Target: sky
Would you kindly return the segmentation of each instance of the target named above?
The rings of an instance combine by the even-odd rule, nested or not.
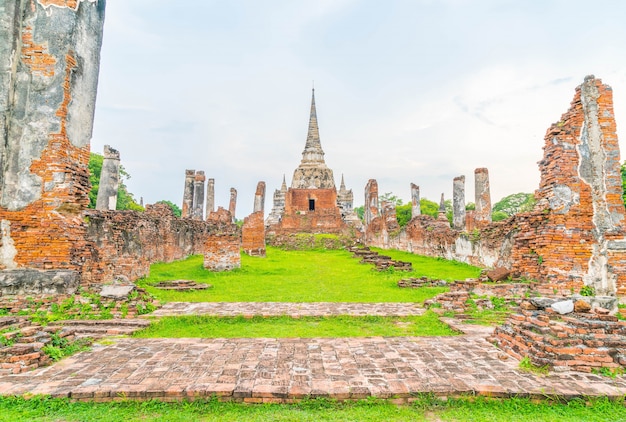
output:
[[[333,170],[338,187],[343,173],[347,187],[353,190],[355,207],[364,203],[364,189],[368,179],[377,179],[380,193],[391,192],[408,203],[411,183],[419,184],[421,196],[438,202],[441,194],[450,200],[454,176],[466,175],[466,202],[474,201],[474,169],[484,167],[489,169],[492,203],[514,192],[534,192],[540,182],[537,161],[542,159],[545,131],[567,111],[576,88],[591,73],[613,88],[618,135],[623,152],[626,138],[626,2],[618,0],[384,0],[188,0],[180,3],[169,0],[108,0],[91,152],[102,153],[105,144],[120,151],[121,162],[131,177],[126,183],[131,192],[147,204],[166,199],[182,206],[185,169],[202,170],[215,181],[216,205],[228,207],[230,187],[238,189],[237,218],[242,219],[252,211],[257,182],[266,181],[265,213],[272,209],[272,195],[285,174],[288,186],[301,159],[306,140],[312,87],[314,83],[321,143],[328,166]]]

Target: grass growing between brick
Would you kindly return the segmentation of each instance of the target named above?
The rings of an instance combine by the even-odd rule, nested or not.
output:
[[[393,251],[384,251],[388,255],[395,255],[413,263],[414,271],[410,272],[387,271],[376,272],[372,265],[362,264],[345,250],[289,251],[268,247],[266,258],[242,256],[242,268],[230,272],[214,273],[203,269],[203,256],[194,256],[184,260],[171,263],[159,263],[151,266],[150,276],[139,281],[139,285],[163,301],[184,301],[189,302],[216,301],[235,302],[243,301],[312,302],[421,302],[445,291],[443,287],[431,287],[416,289],[399,289],[396,282],[402,278],[426,276],[450,280],[476,277],[481,272],[479,268],[456,262]],[[183,279],[212,284],[213,289],[184,292],[160,290],[150,286],[156,282]]]
[[[20,422],[25,421],[164,421],[175,422],[182,421],[357,421],[485,421],[528,422],[545,421],[576,422],[583,421],[592,422],[625,420],[626,410],[622,401],[614,402],[604,398],[587,401],[575,400],[565,403],[548,401],[535,403],[527,399],[510,399],[496,400],[463,398],[444,401],[424,395],[412,405],[397,406],[385,401],[375,399],[341,403],[326,399],[314,399],[295,404],[247,405],[232,403],[221,403],[214,399],[169,403],[157,401],[140,402],[130,401],[103,403],[91,403],[71,402],[66,399],[56,399],[37,397],[28,400],[11,397],[0,397],[0,421]]]
[[[387,336],[449,336],[458,334],[447,325],[441,322],[435,313],[428,312],[422,316],[400,317],[379,317],[375,316],[355,317],[346,316],[328,317],[310,317],[292,318],[288,316],[243,318],[243,316],[225,318],[204,316],[164,317],[155,320],[149,327],[134,334],[136,338],[236,338],[240,337],[253,338],[279,338],[348,337]]]

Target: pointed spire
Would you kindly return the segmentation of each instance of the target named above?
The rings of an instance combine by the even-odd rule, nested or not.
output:
[[[340,191],[345,191],[346,189],[344,180],[344,176],[342,172],[342,174],[340,187]]]
[[[446,209],[444,197],[444,193],[442,193],[439,207],[439,213],[446,213]]]
[[[307,138],[305,148],[303,152],[302,164],[324,164],[324,153],[321,146],[316,111],[314,88],[312,90],[312,95],[309,124]]]
[[[281,191],[285,191],[285,192],[287,191],[287,187],[285,177],[285,175],[283,175],[283,179],[281,189]]]

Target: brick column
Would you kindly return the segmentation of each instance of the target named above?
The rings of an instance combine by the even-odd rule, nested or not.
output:
[[[478,225],[483,225],[491,222],[491,205],[490,190],[488,168],[476,168],[475,173],[475,218]]]
[[[193,211],[194,185],[195,174],[195,170],[186,169],[185,172],[185,180],[183,197],[181,218],[188,218],[192,217]]]
[[[231,215],[233,223],[236,219],[235,215],[237,198],[237,190],[234,188],[230,188],[230,192],[229,211]]]
[[[370,224],[373,219],[378,216],[379,211],[378,208],[379,205],[378,200],[378,187],[376,179],[370,179],[367,184],[365,188],[365,198],[364,215],[366,228]]]
[[[419,215],[421,215],[420,192],[420,187],[414,184],[412,182],[410,186],[411,188],[412,214],[411,213],[412,218],[414,218]]]
[[[193,219],[198,220],[203,220],[204,214],[203,215],[204,199],[204,191],[205,175],[204,171],[196,171],[194,177],[193,204],[193,209],[192,213]]]
[[[207,182],[206,197],[206,209],[205,211],[207,220],[209,217],[210,213],[215,211],[215,195],[214,184],[215,182],[213,178],[209,178]]]

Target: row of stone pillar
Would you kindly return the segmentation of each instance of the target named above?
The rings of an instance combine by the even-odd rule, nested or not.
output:
[[[182,206],[182,218],[190,218],[200,220],[204,220],[205,204],[206,203],[206,217],[208,220],[210,213],[215,212],[215,182],[213,178],[208,179],[206,190],[206,201],[205,200],[205,183],[206,179],[205,172],[200,170],[198,171],[197,170],[185,170],[185,181]],[[237,192],[235,188],[230,188],[230,194],[229,211],[234,222],[235,216],[237,196]]]
[[[466,212],[465,193],[465,176],[458,176],[453,179],[453,212],[452,227],[457,230],[466,230],[470,226],[487,224],[491,222],[491,204],[488,168],[477,168],[474,173],[475,179],[475,209],[470,215]],[[411,182],[412,218],[421,214],[420,205],[420,200],[419,187]],[[442,194],[440,205],[440,213],[445,213],[444,195]]]
[[[475,210],[468,214],[466,211],[465,194],[465,176],[455,177],[453,181],[453,220],[452,225],[454,229],[462,231],[480,225],[491,223],[491,202],[488,169],[484,168],[477,168],[474,173],[475,177]],[[365,224],[369,225],[374,218],[378,216],[379,211],[378,190],[377,180],[370,179],[365,188],[365,199],[364,214]],[[418,185],[411,183],[411,194],[412,218],[421,215],[420,194],[420,189]],[[446,212],[445,207],[444,196],[442,193],[440,204],[439,213],[445,217]]]

